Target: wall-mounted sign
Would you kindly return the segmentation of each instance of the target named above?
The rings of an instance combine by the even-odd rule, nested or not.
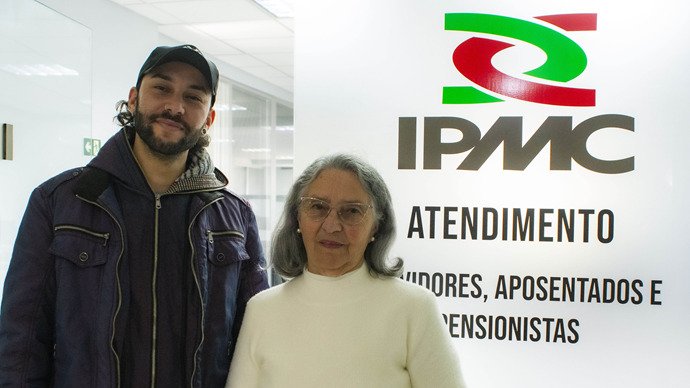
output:
[[[390,186],[396,207],[398,234],[393,253],[406,260],[404,278],[436,293],[450,335],[456,343],[469,387],[673,387],[686,385],[685,367],[690,361],[690,286],[690,239],[686,238],[690,182],[686,107],[690,61],[690,5],[676,0],[645,5],[619,1],[491,1],[487,2],[363,0],[336,3],[332,0],[304,0],[297,11],[300,28],[296,31],[295,154],[298,173],[316,157],[334,151],[354,152],[376,165]]]
[[[83,151],[85,156],[95,156],[99,152],[101,145],[101,139],[84,138],[83,145]]]

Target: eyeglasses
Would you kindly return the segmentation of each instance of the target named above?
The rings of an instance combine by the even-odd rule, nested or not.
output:
[[[352,226],[356,225],[362,222],[367,213],[373,206],[371,205],[359,203],[347,203],[337,208],[333,208],[328,202],[312,197],[300,197],[300,209],[303,214],[315,221],[321,221],[325,220],[333,209],[335,209],[341,222],[347,225]]]

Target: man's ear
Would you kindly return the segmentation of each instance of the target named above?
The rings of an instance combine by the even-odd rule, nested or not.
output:
[[[208,115],[205,123],[207,129],[210,129],[211,126],[215,120],[216,115],[216,111],[212,108],[211,108]]]
[[[128,100],[128,108],[129,112],[135,112],[137,99],[138,97],[138,91],[135,86],[130,89]]]

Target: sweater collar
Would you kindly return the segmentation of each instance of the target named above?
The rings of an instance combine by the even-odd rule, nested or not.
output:
[[[305,268],[304,273],[291,281],[297,283],[293,285],[298,291],[303,301],[313,304],[320,304],[331,305],[354,302],[367,295],[368,291],[368,284],[376,279],[370,273],[368,265],[365,262],[362,266],[355,270],[337,277],[331,277],[319,275],[310,272]]]

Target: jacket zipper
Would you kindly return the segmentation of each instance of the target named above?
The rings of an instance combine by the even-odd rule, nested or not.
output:
[[[215,232],[210,230],[206,230],[207,237],[210,244],[214,244],[214,236],[227,236],[225,235],[237,236],[241,238],[244,238],[244,234],[240,232],[236,231],[231,231]]]
[[[153,319],[154,326],[152,336],[154,345],[152,349],[152,369],[151,388],[155,388],[155,367],[156,361],[155,352],[156,344],[157,304],[155,289],[156,276],[158,261],[158,232],[159,212],[161,208],[161,198],[162,194],[155,194],[155,230],[154,241],[155,245],[154,250],[154,272],[153,281],[154,285],[153,302],[154,306]],[[212,204],[223,198],[221,197],[210,202],[200,209],[189,224],[188,237],[190,242],[192,254],[192,269],[200,300],[203,302],[197,274],[193,265],[194,249],[191,238],[191,226],[202,211]],[[193,381],[196,370],[196,356],[204,340],[203,325],[201,325],[201,341],[194,354],[194,365],[190,385],[193,388]],[[218,187],[219,188],[190,191],[170,194],[190,194],[210,191],[222,188]],[[118,369],[118,388],[120,388],[119,377],[119,359],[117,363]],[[129,142],[126,143],[134,156],[134,152]],[[118,292],[121,293],[119,279],[119,272],[118,275]],[[204,310],[202,305],[202,323],[204,319]],[[111,350],[114,339],[114,328],[113,330],[113,339],[111,339]],[[143,172],[143,169],[137,160],[137,164]],[[120,227],[120,232],[122,236],[122,230]],[[113,353],[117,356],[113,348]]]
[[[205,320],[205,313],[202,294],[197,272],[194,263],[194,259],[195,255],[194,246],[192,239],[192,227],[195,223],[198,217],[202,212],[213,204],[221,200],[223,197],[219,197],[208,203],[200,209],[194,216],[189,224],[188,231],[188,238],[191,249],[191,253],[190,262],[194,280],[196,286],[201,308],[200,331],[201,337],[197,347],[194,352],[193,359],[193,367],[189,384],[190,388],[193,388],[194,378],[197,372],[197,357],[201,347],[205,339],[205,336],[203,323]],[[209,237],[211,232],[207,230]]]
[[[85,233],[91,236],[101,238],[104,240],[103,246],[107,246],[108,241],[110,237],[110,233],[100,233],[94,232],[84,228],[68,225],[55,226],[54,231],[65,230],[73,230]]]
[[[119,270],[119,266],[124,253],[124,240],[123,231],[121,225],[113,214],[103,206],[96,202],[90,201],[76,194],[77,198],[85,202],[95,206],[101,209],[114,221],[118,228],[120,235],[120,241],[122,241],[121,250],[118,256],[115,273],[118,296],[116,309],[111,322],[112,329],[110,343],[110,349],[115,359],[116,371],[116,387],[120,388],[120,360],[114,348],[115,329],[117,317],[121,308],[122,295]],[[108,236],[109,239],[109,234],[106,234],[102,237]],[[107,238],[105,242],[107,245]]]
[[[155,227],[154,234],[154,249],[152,285],[152,302],[153,306],[152,319],[152,338],[151,361],[151,388],[155,388],[156,374],[156,366],[157,360],[156,356],[157,340],[157,279],[159,239],[159,215],[161,207],[161,194],[155,194],[155,210],[154,223]]]

